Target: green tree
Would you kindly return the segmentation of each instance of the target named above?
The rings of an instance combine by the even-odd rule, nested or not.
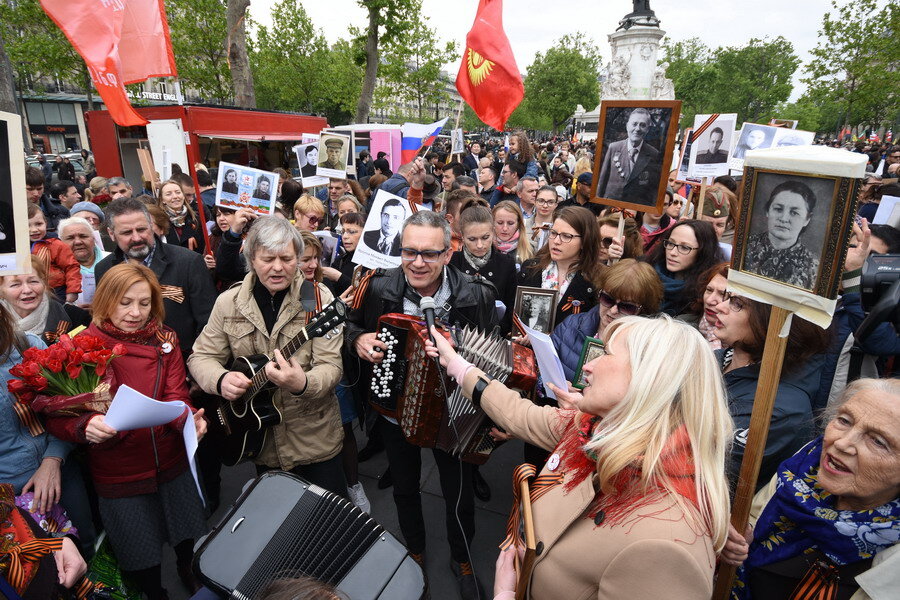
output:
[[[842,6],[832,0],[833,13],[825,13],[818,45],[812,52],[813,58],[805,70],[808,75],[803,81],[823,97],[827,97],[839,107],[843,115],[842,122],[835,127],[836,133],[842,125],[854,125],[865,123],[877,128],[896,115],[900,97],[900,44],[900,4],[890,1],[880,9],[876,0],[852,0]]]
[[[428,28],[428,18],[423,16],[412,25],[403,38],[395,38],[389,43],[385,43],[382,57],[381,74],[385,88],[383,98],[388,97],[394,102],[401,100],[412,105],[411,117],[420,121],[435,115],[430,111],[449,98],[441,72],[441,66],[458,52],[456,42],[440,42],[436,30]]]
[[[315,105],[322,94],[320,87],[324,82],[322,66],[326,63],[330,50],[321,31],[316,31],[311,20],[299,0],[282,0],[275,4],[271,13],[272,27],[258,26],[256,33],[256,41],[251,44],[251,65],[253,70],[259,108],[310,112],[314,112],[319,108]]]
[[[339,40],[332,45],[323,69],[324,79],[320,87],[321,92],[317,111],[328,119],[329,124],[340,125],[352,123],[360,95],[364,73],[363,67],[354,58],[358,55],[358,51],[349,40]]]
[[[716,76],[716,72],[713,66],[711,50],[696,37],[686,40],[673,43],[666,40],[662,46],[663,60],[669,64],[665,74],[674,83],[676,98],[682,100],[681,117],[681,124],[692,124],[696,114],[703,114],[709,111],[710,96]]]
[[[768,120],[777,106],[788,99],[792,90],[791,79],[799,64],[791,43],[781,36],[771,40],[752,39],[744,46],[708,48],[696,38],[664,45],[664,58],[669,64],[667,74],[673,81],[677,98],[683,101],[681,120],[682,128],[691,125],[696,114],[721,113],[737,113],[739,121],[755,122]]]
[[[167,0],[166,7],[177,70],[183,87],[196,90],[207,99],[213,99],[223,104],[232,102],[234,93],[228,63],[226,47],[227,30],[226,21],[226,0]]]
[[[537,127],[537,121],[548,124],[555,133],[574,112],[578,104],[592,108],[599,103],[599,73],[601,58],[599,48],[584,34],[579,32],[572,35],[565,35],[544,53],[536,53],[534,60],[527,69],[524,81],[525,95],[521,114],[536,119],[528,127]]]
[[[92,87],[85,63],[74,49],[60,29],[48,17],[37,0],[19,0],[12,2],[0,0],[0,26],[6,49],[19,89],[42,89],[41,79],[45,79],[83,88],[87,94],[90,108],[92,104]]]
[[[716,72],[714,97],[717,101],[716,112],[737,113],[740,120],[752,122],[767,122],[778,104],[787,100],[793,89],[791,80],[800,62],[789,41],[780,36],[772,40],[751,39],[746,46],[721,48],[716,51],[714,61]]]
[[[421,11],[421,0],[357,0],[358,4],[368,11],[368,23],[364,37],[365,71],[354,122],[361,123],[367,122],[375,90],[380,61],[380,44],[389,45],[401,39],[419,19]]]

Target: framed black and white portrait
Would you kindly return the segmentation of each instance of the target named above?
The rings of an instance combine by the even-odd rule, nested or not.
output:
[[[537,331],[548,334],[552,331],[555,321],[556,308],[558,300],[558,291],[526,286],[520,286],[517,291],[514,311],[524,325]]]
[[[316,175],[323,177],[340,178],[346,178],[351,141],[350,135],[322,132],[318,141],[318,150]]]
[[[0,164],[4,173],[0,180],[0,275],[28,273],[31,269],[30,241],[28,233],[28,226],[25,175],[25,164],[22,158],[23,139],[21,116],[12,113],[0,112]]]
[[[744,166],[744,160],[747,151],[766,149],[773,146],[777,132],[781,128],[771,126],[745,122],[742,126],[738,135],[737,141],[731,155],[729,162],[729,168],[733,170],[742,170]]]
[[[854,199],[853,192],[855,180],[843,177],[825,176],[757,168],[746,168],[742,190],[741,213],[735,239],[732,268],[827,298],[835,297],[842,259],[840,249],[853,214]]]
[[[715,177],[729,174],[729,162],[732,145],[732,138],[736,125],[737,113],[728,114],[718,114],[696,115],[692,134],[694,138],[691,149],[691,153],[689,173],[692,177]]]
[[[572,384],[576,389],[583,389],[586,385],[583,370],[584,365],[604,354],[605,350],[604,342],[598,338],[590,337],[585,338],[585,339],[578,365],[574,377]]]
[[[602,102],[598,126],[598,144],[594,167],[593,186],[593,202],[630,210],[645,211],[651,208],[662,213],[665,196],[665,191],[678,125],[681,101],[661,101],[621,100]]]

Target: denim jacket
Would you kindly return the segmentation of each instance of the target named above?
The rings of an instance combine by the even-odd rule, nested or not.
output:
[[[12,378],[9,373],[10,368],[21,362],[22,358],[18,348],[14,344],[5,360],[0,355],[0,423],[0,482],[13,484],[16,494],[21,493],[21,488],[31,477],[46,457],[57,457],[64,460],[73,446],[47,433],[33,436],[21,422],[13,408],[14,398],[7,390],[7,382]],[[28,346],[44,349],[46,347],[43,341],[32,334],[26,334]]]

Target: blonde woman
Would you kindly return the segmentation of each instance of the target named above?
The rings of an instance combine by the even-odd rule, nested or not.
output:
[[[575,186],[579,176],[583,173],[592,173],[593,169],[590,159],[587,156],[583,155],[577,159],[573,175],[573,180],[571,192],[574,195],[576,191]]]
[[[321,228],[325,218],[325,209],[321,201],[309,194],[303,194],[295,203],[293,208],[294,226],[300,231],[315,231]]]
[[[504,200],[496,204],[492,210],[494,221],[494,246],[499,252],[512,255],[518,265],[534,256],[529,234],[526,233],[524,216],[520,207],[514,201]]]
[[[572,408],[539,407],[463,360],[435,329],[436,348],[428,341],[428,354],[439,358],[467,396],[508,433],[554,452],[540,473],[547,488],[533,503],[535,535],[540,547],[528,585],[528,598],[535,600],[562,598],[677,598],[681,600],[706,600],[711,596],[716,556],[727,539],[729,497],[724,468],[732,427],[718,366],[701,334],[688,325],[664,316],[658,318],[626,317],[613,321],[606,330],[606,352],[584,366],[587,385],[582,394],[564,394]],[[515,593],[516,577],[512,565],[516,549],[511,547],[500,554],[495,581],[495,598],[512,599]]]

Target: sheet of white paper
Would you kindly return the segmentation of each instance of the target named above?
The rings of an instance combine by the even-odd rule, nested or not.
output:
[[[181,401],[161,402],[151,398],[123,384],[119,388],[105,416],[105,423],[119,431],[124,431],[167,424],[176,419],[188,411],[188,417],[185,421],[182,432],[191,472],[201,498],[204,498],[199,482],[195,458],[198,441],[193,419],[188,405]]]
[[[126,385],[121,385],[118,390],[106,414],[105,421],[110,427],[120,431],[124,431],[166,424],[182,415],[187,405],[182,402],[160,402],[140,393]]]
[[[556,400],[555,394],[548,388],[547,383],[551,383],[564,390],[568,389],[563,369],[557,353],[549,335],[530,328],[523,324],[523,328],[531,343],[544,385],[545,395]]]
[[[890,196],[883,196],[872,222],[874,224],[886,224],[896,228],[900,223],[900,219],[898,219],[898,212],[900,212],[900,197]]]

